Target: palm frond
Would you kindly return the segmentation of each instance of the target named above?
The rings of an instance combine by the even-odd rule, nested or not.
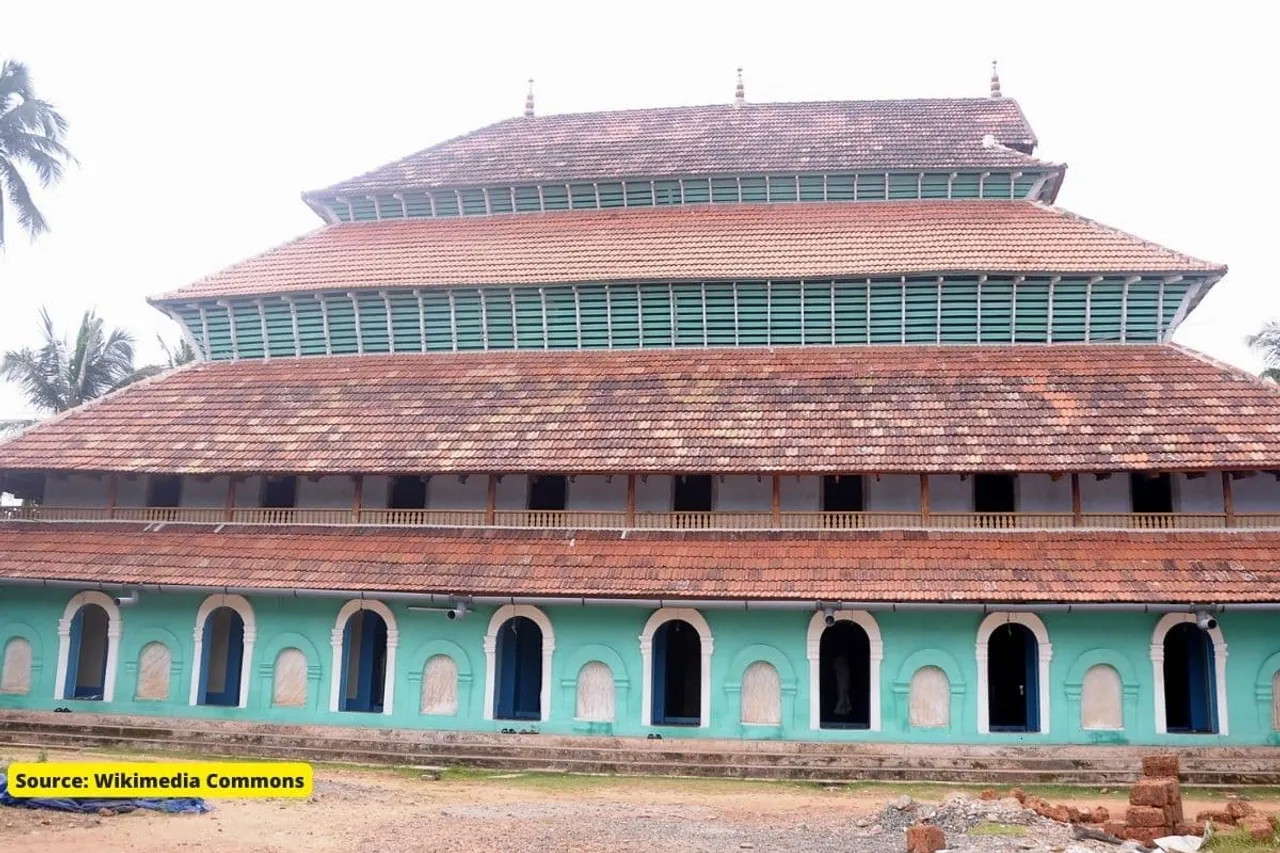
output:
[[[71,345],[58,334],[47,308],[41,308],[40,315],[41,346],[7,352],[0,360],[0,377],[18,384],[31,407],[50,413],[62,412],[122,387],[150,373],[135,370],[133,337],[123,329],[104,330],[104,323],[92,310],[84,312]]]
[[[33,237],[48,231],[48,225],[42,214],[36,206],[24,179],[18,170],[10,161],[0,156],[0,181],[5,187],[10,201],[15,209],[19,224]]]
[[[68,126],[65,119],[51,103],[37,98],[29,71],[23,63],[8,60],[0,64],[0,250],[4,247],[5,236],[4,221],[6,213],[12,213],[21,227],[34,237],[48,230],[48,223],[35,203],[20,167],[29,169],[41,186],[47,188],[62,180],[67,165],[77,162],[63,142]]]

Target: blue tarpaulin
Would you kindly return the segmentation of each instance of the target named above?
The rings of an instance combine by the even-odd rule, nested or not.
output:
[[[14,798],[8,791],[6,774],[0,774],[0,805],[24,808],[45,809],[84,813],[99,813],[103,808],[114,814],[128,813],[139,808],[172,813],[203,813],[211,810],[202,798]]]

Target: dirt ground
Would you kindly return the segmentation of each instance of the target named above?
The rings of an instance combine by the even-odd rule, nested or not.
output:
[[[900,828],[878,833],[874,815],[906,792],[922,803],[942,801],[951,789],[944,786],[828,786],[677,779],[639,779],[447,772],[441,780],[424,779],[419,772],[357,767],[317,767],[315,796],[310,800],[209,800],[214,811],[203,815],[168,815],[142,811],[111,817],[0,807],[0,850],[51,853],[95,851],[257,851],[275,853],[366,850],[399,851],[654,851],[681,853],[696,851],[900,851],[904,848]],[[1124,811],[1126,792],[1081,791],[1076,798],[1057,790],[1045,793],[1054,802]],[[1039,849],[1018,837],[953,841],[952,848],[990,851]],[[1255,806],[1267,812],[1280,811],[1280,791],[1252,792]],[[124,754],[58,753],[49,754],[53,760],[130,758]],[[1222,797],[1193,796],[1186,799],[1187,812],[1215,807]],[[33,750],[5,749],[3,756],[11,760],[35,760]]]

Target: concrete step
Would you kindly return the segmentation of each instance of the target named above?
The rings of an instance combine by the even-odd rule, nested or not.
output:
[[[333,726],[273,726],[269,724],[163,718],[121,717],[17,712],[0,719],[0,744],[59,748],[118,746],[225,756],[404,765],[425,764],[504,770],[539,770],[580,773],[814,780],[841,782],[871,780],[965,782],[999,785],[1046,783],[1123,786],[1136,779],[1141,756],[1157,750],[1129,747],[1044,747],[949,745],[703,740],[693,741],[444,732],[400,729],[363,729]],[[1184,783],[1203,785],[1280,785],[1280,751],[1266,748],[1197,748],[1182,752]]]

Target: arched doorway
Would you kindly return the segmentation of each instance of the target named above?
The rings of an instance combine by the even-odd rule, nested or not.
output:
[[[220,606],[211,611],[204,621],[198,704],[212,706],[239,707],[244,653],[245,623],[239,612],[228,606]]]
[[[822,631],[819,649],[819,719],[821,728],[843,728],[864,729],[871,727],[871,676],[870,639],[866,631],[857,623],[847,620],[839,620]]]
[[[681,619],[672,619],[659,626],[653,636],[652,721],[654,725],[701,726],[702,641],[698,631],[689,623]]]
[[[339,710],[353,712],[382,713],[384,708],[388,652],[388,625],[379,613],[369,609],[360,609],[351,614],[343,627],[340,700]]]
[[[106,610],[98,604],[88,603],[77,609],[70,624],[68,665],[63,697],[93,700],[103,700],[106,694],[107,666],[110,649],[109,629],[110,618]]]
[[[1217,733],[1216,682],[1214,645],[1212,637],[1192,622],[1183,622],[1172,627],[1165,635],[1163,642],[1164,695],[1167,733]]]
[[[1010,621],[996,628],[988,639],[987,679],[989,724],[989,731],[1024,732],[1040,732],[1039,683],[1039,649],[1036,637],[1026,625]]]
[[[512,720],[540,720],[542,716],[541,698],[543,677],[543,634],[541,628],[531,619],[525,616],[514,616],[504,622],[498,631],[496,640],[494,718]]]

